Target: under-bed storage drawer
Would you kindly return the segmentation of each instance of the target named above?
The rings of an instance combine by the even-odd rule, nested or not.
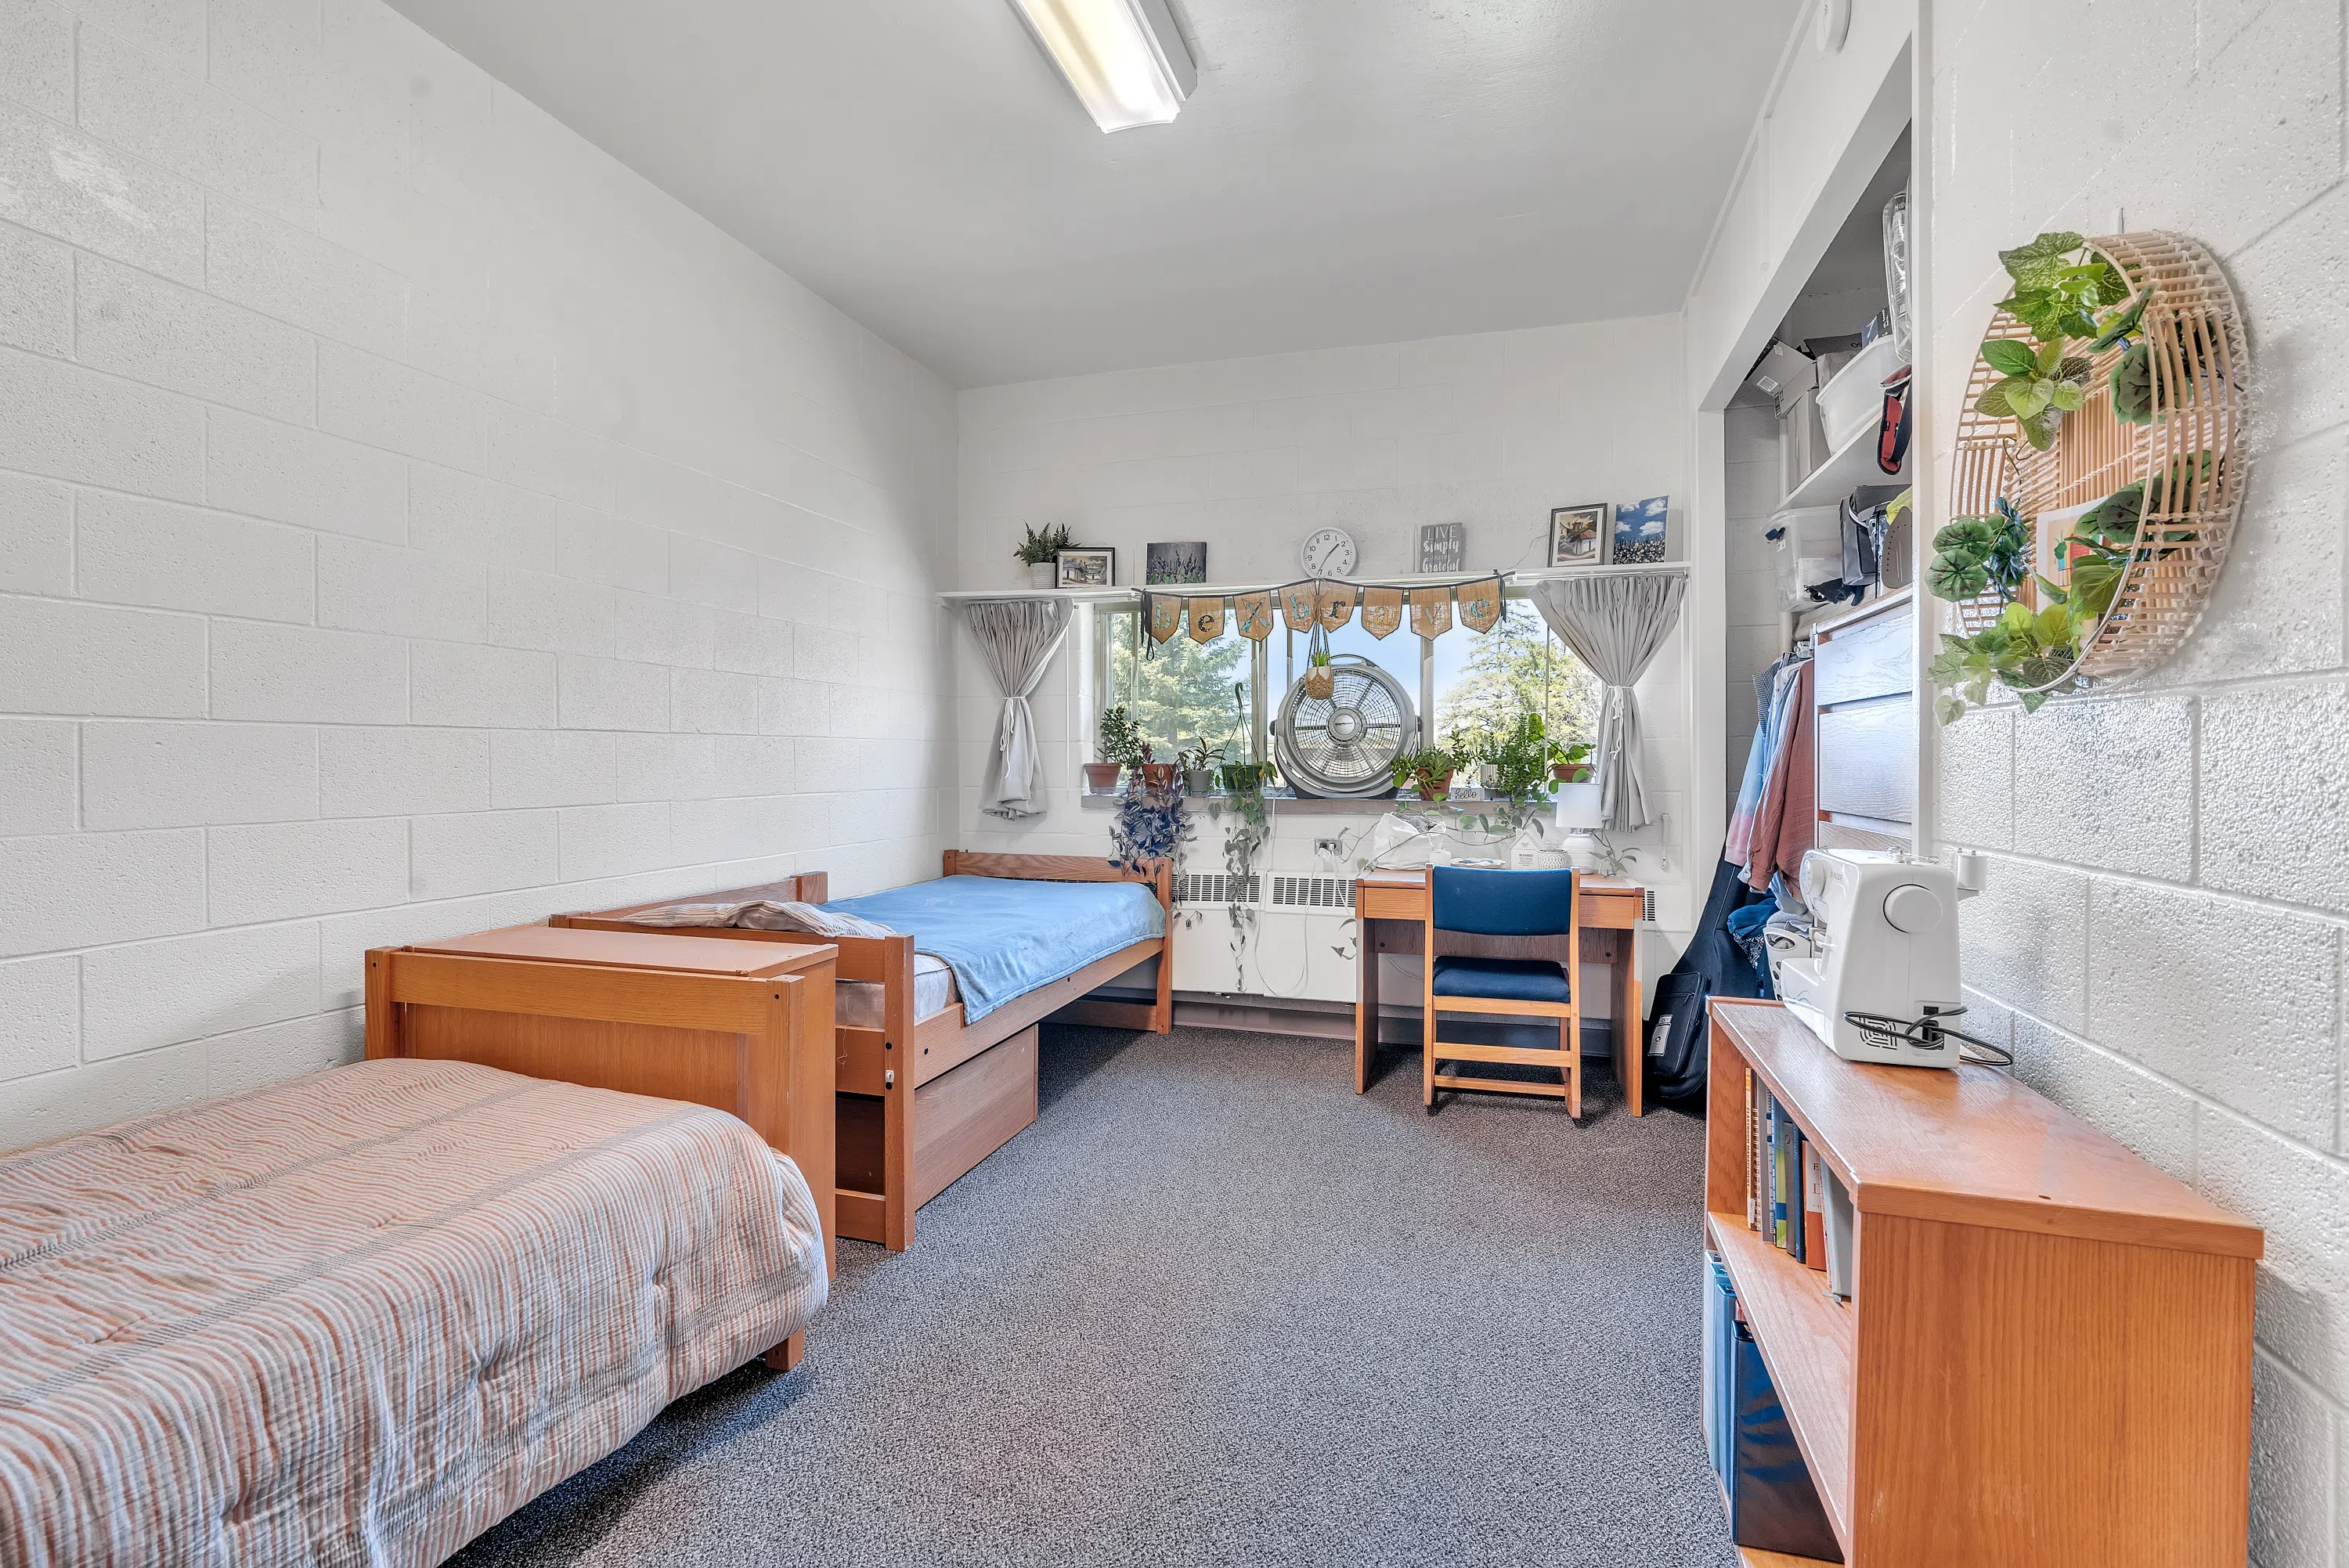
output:
[[[916,1146],[914,1151],[912,1202],[917,1209],[1037,1119],[1040,1027],[1034,1025],[915,1090]]]

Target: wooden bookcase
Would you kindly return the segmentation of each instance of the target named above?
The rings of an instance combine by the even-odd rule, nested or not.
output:
[[[2247,1545],[2254,1271],[2263,1235],[2003,1073],[1847,1063],[1776,1003],[1714,1001],[1712,1011],[1705,1191],[1709,1244],[1722,1257],[1850,1568],[2242,1568]],[[1746,1225],[1745,1080],[1749,1069],[1767,1087],[1856,1201],[1854,1294],[1849,1303]],[[1803,1560],[1747,1552],[1748,1565],[1806,1568]]]

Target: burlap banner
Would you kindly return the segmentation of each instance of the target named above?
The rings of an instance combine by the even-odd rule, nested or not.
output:
[[[1316,620],[1327,630],[1340,629],[1350,619],[1355,603],[1356,591],[1350,584],[1323,582],[1315,583]]]
[[[1461,622],[1479,634],[1488,632],[1501,618],[1503,612],[1502,580],[1495,576],[1485,581],[1463,584],[1456,589]]]
[[[1260,642],[1268,639],[1276,627],[1276,612],[1273,593],[1265,592],[1237,596],[1234,602],[1238,631],[1243,637]]]
[[[1449,629],[1452,624],[1451,590],[1445,587],[1414,588],[1409,591],[1410,619],[1413,634],[1425,638],[1438,637]]]
[[[1361,590],[1361,623],[1373,639],[1383,639],[1400,628],[1403,618],[1403,591],[1398,588],[1371,586]]]
[[[1279,591],[1282,612],[1288,629],[1293,633],[1309,632],[1312,626],[1317,611],[1316,584],[1309,582],[1288,584]]]
[[[1196,643],[1205,644],[1217,639],[1222,634],[1225,622],[1225,601],[1220,597],[1186,600],[1185,608],[1190,637]]]
[[[1148,626],[1151,637],[1163,645],[1183,627],[1185,601],[1177,597],[1164,595],[1150,595],[1148,599]]]

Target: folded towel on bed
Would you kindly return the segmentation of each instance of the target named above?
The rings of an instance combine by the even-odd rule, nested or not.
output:
[[[626,916],[631,923],[672,927],[726,927],[792,932],[825,936],[885,937],[897,934],[886,925],[806,903],[760,900],[733,903],[679,903],[641,911]]]

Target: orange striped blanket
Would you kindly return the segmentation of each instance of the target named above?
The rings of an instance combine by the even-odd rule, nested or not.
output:
[[[388,1060],[356,1065],[0,1157],[0,1566],[14,1568],[144,1568],[154,1563],[432,1565],[530,1499],[619,1448],[668,1403],[802,1329],[827,1293],[818,1216],[802,1174],[735,1118],[710,1109],[443,1062]]]

